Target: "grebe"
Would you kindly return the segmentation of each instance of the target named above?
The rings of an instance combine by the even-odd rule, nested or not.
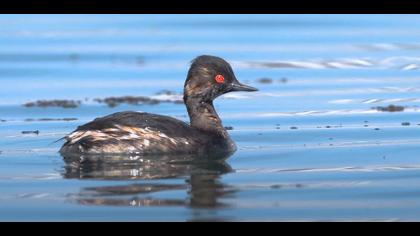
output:
[[[253,87],[242,84],[237,80],[231,67],[224,59],[215,56],[203,55],[193,60],[184,85],[184,93],[183,100],[186,105],[190,120],[189,124],[171,117],[148,113],[131,111],[119,112],[97,119],[78,127],[75,131],[64,137],[66,141],[60,149],[61,155],[100,154],[136,154],[140,155],[153,154],[194,154],[217,153],[232,153],[236,151],[236,146],[225,129],[213,105],[213,100],[223,94],[234,91],[258,91]]]

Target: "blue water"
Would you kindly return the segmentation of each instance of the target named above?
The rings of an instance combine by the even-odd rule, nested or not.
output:
[[[420,15],[0,15],[0,221],[367,221],[420,221],[420,118],[419,113],[420,93]],[[53,143],[80,125],[97,117],[123,110],[133,110],[165,114],[188,122],[184,104],[162,103],[155,105],[123,105],[111,107],[95,102],[95,98],[131,95],[162,99],[179,100],[190,61],[200,54],[210,54],[222,57],[231,63],[238,80],[258,88],[260,92],[227,94],[217,99],[214,104],[225,126],[234,127],[229,131],[239,150],[224,163],[203,165],[185,164],[149,163],[139,159],[127,161],[95,161],[80,164],[66,163],[58,153],[62,141]],[[28,102],[53,99],[81,100],[82,105],[76,108],[49,107],[45,108],[22,106]],[[392,104],[405,107],[403,112],[382,112],[373,108]],[[163,90],[173,91],[175,96],[156,95]],[[261,83],[261,78],[269,78],[272,83]],[[39,134],[25,134],[21,131],[35,131]]]

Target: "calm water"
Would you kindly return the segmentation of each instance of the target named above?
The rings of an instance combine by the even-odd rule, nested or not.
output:
[[[0,221],[230,221],[364,221],[403,221],[420,220],[420,73],[420,15],[0,15]],[[190,60],[200,54],[218,55],[230,61],[240,81],[259,88],[260,92],[228,94],[216,100],[215,105],[225,125],[234,127],[229,132],[238,145],[239,150],[224,163],[192,164],[171,164],[134,157],[126,160],[88,160],[65,163],[57,152],[63,141],[54,142],[80,125],[97,117],[123,110],[135,110],[169,115],[187,121],[186,110],[182,104],[166,102],[155,105],[122,105],[114,107],[95,102],[96,98],[130,95],[175,101],[179,99]],[[43,107],[23,107],[27,101],[69,99],[82,102],[78,108]],[[384,112],[374,108],[393,104],[404,107],[404,111]],[[173,91],[174,95],[156,95],[163,90]],[[40,131],[27,134],[21,131]]]

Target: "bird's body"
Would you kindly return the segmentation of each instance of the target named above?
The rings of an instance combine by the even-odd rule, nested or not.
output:
[[[168,116],[133,111],[119,112],[99,118],[81,126],[65,137],[66,141],[60,150],[61,155],[100,154],[136,154],[140,155],[155,154],[194,154],[231,153],[236,150],[236,146],[225,129],[213,106],[213,100],[222,94],[233,91],[256,91],[256,89],[246,85],[241,84],[237,81],[229,64],[221,58],[210,56],[200,56],[194,60],[188,73],[184,88],[184,99],[190,119],[190,125],[184,122]]]
[[[78,127],[74,132],[67,136],[67,140],[60,152],[64,153],[91,154],[116,153],[143,154],[157,154],[164,153],[181,154],[204,153],[216,150],[224,150],[231,153],[237,149],[234,143],[226,133],[221,135],[227,135],[224,137],[216,134],[204,132],[192,127],[186,123],[172,117],[140,112],[127,111],[125,112],[118,112],[104,117],[98,118],[93,121]]]

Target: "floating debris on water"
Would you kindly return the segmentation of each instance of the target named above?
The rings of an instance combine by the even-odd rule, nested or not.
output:
[[[6,120],[2,119],[0,119],[0,122],[6,122]]]
[[[374,128],[374,130],[380,130],[380,128]]]
[[[401,125],[404,126],[410,126],[410,122],[402,122]]]
[[[49,107],[53,107],[72,108],[77,108],[81,103],[81,101],[69,100],[37,100],[39,101],[25,103],[24,106],[27,107],[43,107],[41,108]]]
[[[171,100],[167,99],[165,100],[161,99],[157,99],[144,96],[123,96],[119,97],[108,97],[103,99],[99,98],[96,98],[92,100],[99,103],[104,103],[108,105],[110,107],[115,107],[121,104],[138,105],[157,105],[161,103],[166,103],[183,104],[183,100]],[[170,91],[163,91],[166,93],[173,93]],[[172,94],[158,94],[161,95],[174,95]]]
[[[45,118],[35,119],[29,118],[24,120],[25,122],[42,121],[74,121],[79,119],[76,118]]]
[[[291,129],[298,129],[298,127],[293,126],[291,127],[289,128]]]
[[[225,129],[228,130],[233,130],[233,127],[231,126],[225,126]]]
[[[38,119],[38,121],[75,121],[79,119],[76,118],[40,118],[42,119]]]
[[[287,83],[288,81],[288,79],[284,77],[278,80],[280,81],[278,82],[283,83]]]
[[[136,64],[139,66],[144,66],[145,62],[144,58],[140,57],[136,59]]]
[[[342,128],[343,127],[341,123],[340,125],[326,125],[325,128]],[[321,126],[317,126],[317,128],[324,128]]]
[[[71,54],[68,56],[71,61],[76,62],[80,60],[80,55],[74,53],[72,54]]]
[[[97,98],[93,100],[99,103],[105,103],[110,107],[115,107],[119,105],[124,103],[132,105],[144,105],[142,104],[154,105],[159,104],[161,101],[142,96],[124,96],[120,97],[108,97],[103,99]]]
[[[184,100],[177,98],[173,99],[173,98],[168,99],[165,97],[162,99],[158,98],[154,98],[143,96],[121,96],[119,97],[115,97],[97,98],[93,99],[94,102],[107,104],[110,107],[115,107],[121,104],[140,105],[156,105],[162,103],[184,104]],[[79,107],[82,103],[81,101],[77,100],[37,100],[39,101],[25,103],[23,106],[28,107],[54,107],[71,108],[75,108]],[[182,94],[167,90],[163,90],[155,94],[161,96],[178,96],[182,95]],[[84,99],[85,102],[89,101],[89,97]]]
[[[265,84],[270,84],[274,81],[270,78],[261,78],[257,81],[260,83]]]
[[[402,106],[391,105],[384,107],[379,106],[377,107],[372,108],[375,109],[379,111],[388,112],[397,112],[404,111],[405,108]]]
[[[274,189],[278,189],[282,188],[282,185],[280,184],[273,184],[275,185],[271,185],[270,188]]]
[[[35,130],[37,131],[23,131],[20,133],[25,134],[37,134],[38,135],[39,134],[39,130]]]
[[[370,126],[365,124],[364,127],[368,127]]]
[[[182,93],[173,92],[175,91],[165,90],[161,90],[161,91],[154,93],[157,95],[179,95]]]

